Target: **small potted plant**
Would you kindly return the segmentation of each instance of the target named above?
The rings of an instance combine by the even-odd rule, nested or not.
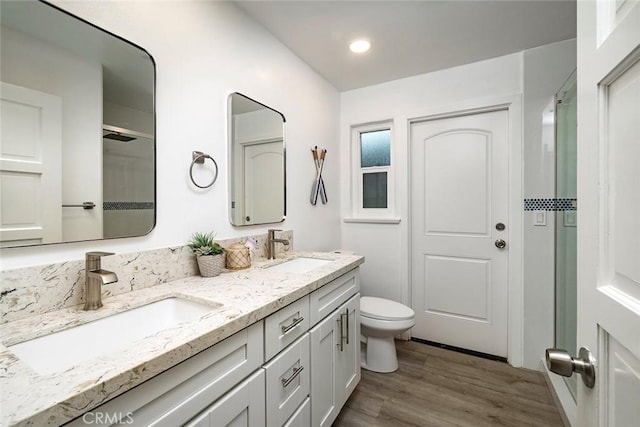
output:
[[[188,245],[196,257],[201,276],[206,277],[213,277],[219,275],[224,267],[225,261],[224,252],[224,248],[214,241],[215,234],[212,232],[207,233],[195,232],[192,236]]]

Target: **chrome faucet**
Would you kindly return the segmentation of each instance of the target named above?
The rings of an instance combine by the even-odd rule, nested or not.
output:
[[[101,257],[115,254],[108,252],[87,252],[85,258],[85,301],[84,310],[94,310],[103,306],[101,299],[101,286],[118,281],[117,275],[113,272],[101,269]]]
[[[283,230],[270,229],[268,230],[267,251],[267,259],[275,259],[275,243],[281,243],[285,245],[289,245],[289,241],[285,239],[275,239],[275,231],[281,231]]]

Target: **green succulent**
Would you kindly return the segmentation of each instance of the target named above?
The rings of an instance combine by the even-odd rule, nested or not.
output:
[[[224,253],[224,248],[214,241],[215,233],[211,232],[207,233],[195,232],[192,236],[190,241],[188,245],[193,253],[198,256],[205,255],[215,255]]]

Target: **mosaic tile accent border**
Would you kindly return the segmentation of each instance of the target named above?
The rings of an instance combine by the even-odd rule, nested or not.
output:
[[[147,210],[154,209],[154,202],[130,202],[118,201],[108,202],[104,201],[103,204],[103,210],[138,210]]]
[[[536,211],[540,210],[551,211],[573,211],[577,210],[577,198],[532,198],[530,199],[524,199],[524,211]]]

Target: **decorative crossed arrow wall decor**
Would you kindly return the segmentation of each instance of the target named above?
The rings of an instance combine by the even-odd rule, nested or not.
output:
[[[318,194],[323,204],[325,204],[328,202],[325,185],[322,176],[323,166],[327,151],[326,149],[323,149],[318,152],[318,147],[316,146],[311,150],[316,168],[316,177],[313,183],[310,199],[310,203],[313,205],[317,205]]]

